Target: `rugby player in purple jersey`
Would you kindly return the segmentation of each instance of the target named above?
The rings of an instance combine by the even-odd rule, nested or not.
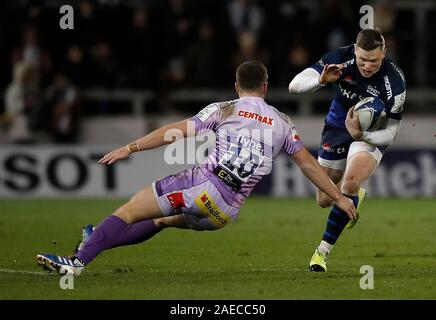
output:
[[[84,228],[83,240],[74,256],[68,257],[49,254],[37,254],[38,263],[46,269],[55,270],[62,274],[70,274],[79,275],[85,267],[99,254],[105,250],[116,247],[140,243],[150,238],[165,228],[172,227],[201,231],[206,230],[218,230],[237,218],[242,205],[263,176],[269,174],[274,160],[281,150],[287,153],[310,181],[334,200],[338,210],[352,219],[356,219],[356,211],[351,199],[342,195],[312,155],[306,150],[290,118],[265,102],[264,98],[267,91],[268,79],[267,69],[262,63],[255,61],[246,61],[237,68],[235,88],[240,99],[230,101],[211,103],[193,117],[158,129],[120,148],[109,152],[98,163],[110,165],[137,152],[143,152],[174,142],[174,139],[166,139],[168,130],[180,130],[184,137],[199,135],[211,129],[216,135],[216,145],[203,164],[153,182],[151,186],[143,188],[127,202],[106,218],[95,228],[91,225]],[[189,126],[195,128],[190,132]]]

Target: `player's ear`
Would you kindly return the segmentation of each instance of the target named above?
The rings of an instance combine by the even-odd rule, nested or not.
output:
[[[239,97],[239,85],[236,81],[234,86],[235,88],[235,90],[236,92]]]
[[[263,85],[262,92],[264,96],[266,95],[268,87],[268,82],[265,82]]]

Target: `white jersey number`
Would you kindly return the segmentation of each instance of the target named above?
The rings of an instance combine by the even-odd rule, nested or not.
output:
[[[228,149],[221,159],[219,163],[222,167],[226,169],[240,180],[244,182],[247,182],[250,176],[254,174],[258,167],[262,164],[263,160],[263,156],[254,152],[248,148],[242,146],[242,144],[237,144],[231,143]]]

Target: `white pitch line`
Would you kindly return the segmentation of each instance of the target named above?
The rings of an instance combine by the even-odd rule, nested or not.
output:
[[[11,273],[23,273],[28,274],[45,275],[53,275],[54,273],[53,274],[48,272],[44,272],[28,271],[22,270],[4,269],[0,269],[0,272]]]

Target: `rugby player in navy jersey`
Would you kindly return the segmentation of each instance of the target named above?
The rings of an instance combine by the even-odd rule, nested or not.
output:
[[[387,147],[393,143],[399,131],[406,92],[406,84],[404,76],[401,70],[386,54],[386,47],[384,37],[378,29],[366,29],[359,32],[357,36],[356,43],[330,52],[323,56],[318,62],[304,70],[293,78],[289,85],[289,93],[294,94],[312,92],[328,84],[333,85],[334,95],[329,111],[325,120],[318,156],[318,161],[331,179],[341,189],[342,193],[351,196],[359,214],[359,205],[367,193],[362,186],[374,172],[379,164]],[[333,207],[328,217],[326,229],[320,243],[312,257],[309,264],[310,270],[320,272],[327,270],[327,259],[334,245],[345,227],[352,228],[358,220],[352,221],[343,213]],[[367,132],[360,129],[358,118],[353,112],[354,105],[362,99],[373,96],[379,98],[385,103],[386,111],[386,116],[381,127],[376,131]],[[324,208],[332,206],[332,201],[323,191],[317,190],[316,198],[319,205]]]

